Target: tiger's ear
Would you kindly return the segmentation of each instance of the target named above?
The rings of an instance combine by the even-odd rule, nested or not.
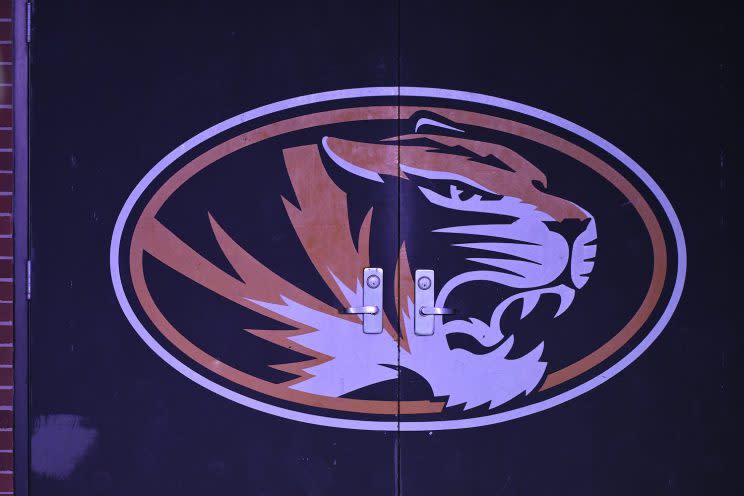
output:
[[[384,182],[381,175],[398,176],[398,148],[396,143],[366,143],[325,136],[322,140],[322,148],[333,163],[343,169],[359,177],[376,182]]]

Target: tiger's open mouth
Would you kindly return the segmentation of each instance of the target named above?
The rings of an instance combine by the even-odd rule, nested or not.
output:
[[[493,353],[509,358],[520,357],[533,351],[541,344],[550,320],[560,317],[571,305],[575,295],[575,290],[564,285],[526,291],[515,294],[500,302],[494,309],[489,323],[483,323],[475,319],[447,321],[443,326],[450,349],[462,349],[477,355]]]
[[[452,320],[447,327],[446,339],[450,350],[461,349],[476,355],[485,355],[494,352],[509,359],[527,355],[541,345],[553,319],[560,317],[571,305],[574,295],[574,291],[563,286],[550,293],[532,291],[515,295],[503,301],[495,308],[487,329],[470,320]]]

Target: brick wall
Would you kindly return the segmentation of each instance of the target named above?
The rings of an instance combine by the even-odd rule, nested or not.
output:
[[[13,196],[13,115],[12,108],[13,86],[13,0],[0,0],[0,495],[13,494],[13,316],[13,222],[12,218]]]

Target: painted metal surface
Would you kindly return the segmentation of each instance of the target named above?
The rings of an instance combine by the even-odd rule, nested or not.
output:
[[[32,226],[35,281],[32,304],[31,383],[31,494],[393,494],[397,483],[397,432],[342,430],[288,420],[238,405],[184,378],[144,344],[122,312],[112,285],[109,260],[112,232],[125,200],[154,164],[196,133],[239,113],[294,96],[321,91],[354,81],[396,87],[397,3],[378,2],[373,12],[340,3],[324,5],[298,3],[278,18],[277,5],[258,8],[250,2],[186,2],[108,5],[94,2],[37,3],[31,57]],[[283,163],[281,168],[252,167],[243,174],[235,168],[231,191],[207,188],[214,218],[232,235],[260,220],[263,233],[251,247],[261,245],[262,261],[273,254],[283,277],[293,273],[309,295],[324,283],[308,259],[302,244],[289,236],[288,213],[276,187],[296,206],[298,201]],[[265,357],[273,366],[298,355],[250,333],[278,327],[248,312],[236,316],[234,308],[194,286],[195,294],[157,293],[179,311],[191,311],[206,335],[225,332],[221,348],[240,367]],[[376,233],[377,252],[395,251],[395,195],[374,213],[385,224]],[[206,211],[174,229],[207,228],[205,241],[215,240]],[[270,382],[292,377],[292,373],[261,365],[255,368]],[[376,394],[397,406],[394,380],[377,388]],[[170,212],[186,220],[189,208],[204,207],[193,198]],[[335,317],[339,316],[334,294],[320,292]],[[360,327],[355,334],[366,343],[388,335],[363,333]],[[395,134],[395,119],[380,124],[381,132]],[[395,270],[372,262],[354,273],[359,280],[364,267],[382,267],[388,275]],[[144,262],[157,270],[161,263],[149,256]],[[314,56],[332,45],[338,47],[321,58]],[[265,158],[282,162],[281,150]],[[249,203],[260,212],[257,216],[245,210]],[[343,38],[360,40],[354,44],[338,42]],[[220,327],[227,320],[239,327]]]
[[[670,52],[651,28],[664,11],[649,10],[649,20],[566,9],[544,10],[495,5],[453,11],[415,2],[375,6],[293,5],[293,15],[235,2],[204,11],[198,6],[123,7],[39,5],[32,52],[32,148],[36,153],[31,175],[35,269],[32,320],[31,494],[130,494],[146,486],[151,493],[349,494],[551,494],[557,485],[570,494],[691,493],[711,482],[688,468],[713,455],[712,472],[725,473],[724,444],[705,445],[701,439],[712,432],[695,419],[724,419],[729,395],[718,396],[719,344],[734,328],[710,315],[718,303],[699,282],[717,277],[687,258],[716,250],[699,224],[684,221],[694,215],[717,216],[716,191],[716,131],[690,131],[690,124],[709,118],[716,77],[705,70],[709,45],[694,55],[678,47]],[[702,22],[688,13],[669,25],[667,35],[681,44],[687,29]],[[67,79],[51,84],[69,50],[80,54]],[[642,74],[678,83],[677,93],[660,93]],[[680,112],[677,96],[695,90],[699,97]],[[680,83],[679,60],[701,69]],[[722,334],[702,336],[693,330],[709,322]],[[528,25],[537,41],[514,44]],[[636,56],[614,61],[600,58],[605,51]],[[619,35],[628,24],[636,26],[634,39]],[[134,38],[126,27],[133,22],[142,27]],[[629,84],[638,105],[626,104]],[[598,27],[589,34],[564,27]],[[432,325],[421,333],[416,318]]]
[[[720,220],[725,213],[721,202],[721,135],[710,126],[722,105],[718,88],[721,38],[714,33],[722,23],[720,12],[682,9],[673,13],[664,5],[634,9],[558,5],[529,8],[514,3],[477,14],[469,9],[449,9],[446,15],[419,2],[404,2],[401,15],[401,84],[466,90],[527,104],[567,120],[603,138],[623,151],[616,156],[640,164],[670,200],[683,228],[688,261],[683,294],[663,333],[633,364],[590,392],[548,410],[494,426],[461,431],[401,432],[401,494],[694,494],[698,492],[736,492],[742,486],[727,460],[735,457],[728,419],[739,401],[724,400],[725,391],[739,386],[729,360],[738,354],[722,296],[734,288],[721,277],[730,265]],[[544,342],[543,357],[553,372],[560,368],[558,350],[595,342],[607,328],[598,324],[605,318],[621,322],[613,307],[638,298],[638,286],[618,281],[643,272],[638,254],[649,238],[642,230],[622,235],[622,227],[630,227],[632,207],[543,145],[534,148],[507,136],[481,133],[482,140],[510,146],[546,175],[546,191],[578,204],[597,221],[597,259],[587,280],[563,315],[553,318],[559,306],[558,295],[541,295],[532,312],[523,319],[517,302],[504,313],[503,327],[513,335],[520,355]],[[483,296],[491,287],[472,288],[473,297],[451,295],[446,304],[462,310],[457,318],[474,314],[487,323],[493,313]],[[563,132],[544,127],[542,114],[525,122],[590,150],[594,147],[586,133],[569,124]],[[412,209],[411,230],[425,221],[424,208],[414,190],[401,190],[401,210]],[[460,269],[478,266],[463,259],[495,257],[493,251],[441,247],[440,256],[460,257]],[[401,399],[419,398],[426,388],[418,376],[401,374]],[[431,267],[430,252],[407,244],[412,267]],[[497,243],[484,238],[440,234],[440,243]],[[447,282],[446,269],[454,263],[436,260],[438,286]],[[614,287],[595,299],[610,271],[616,271]],[[443,214],[441,228],[461,225]],[[731,170],[730,140],[723,170]],[[494,297],[510,298],[508,288],[501,289]],[[456,186],[468,194],[483,194],[460,184]],[[577,313],[585,322],[569,324]],[[680,263],[670,250],[670,264]],[[613,160],[611,154],[600,153],[603,160]],[[457,118],[447,124],[458,129]],[[435,191],[447,196],[448,187]],[[513,114],[500,117],[518,121]],[[595,380],[606,380],[604,371]]]

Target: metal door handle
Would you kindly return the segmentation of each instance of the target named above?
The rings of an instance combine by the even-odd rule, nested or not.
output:
[[[456,313],[455,309],[443,307],[435,307],[435,295],[434,270],[420,269],[415,271],[414,279],[415,281],[415,308],[419,310],[415,312],[414,319],[414,334],[421,336],[429,336],[434,334],[436,322],[435,316],[451,315]]]
[[[456,310],[452,308],[442,307],[431,307],[425,306],[421,307],[419,311],[421,315],[427,316],[434,315],[451,315],[456,313]]]
[[[376,306],[363,306],[359,307],[349,307],[340,309],[338,313],[347,314],[363,314],[374,315],[379,312],[379,308]]]
[[[383,309],[383,270],[380,268],[365,268],[363,274],[363,283],[362,306],[353,306],[340,309],[339,313],[343,314],[362,315],[362,329],[365,334],[380,334],[383,330],[382,307]],[[348,303],[354,304],[359,303],[356,301]]]

